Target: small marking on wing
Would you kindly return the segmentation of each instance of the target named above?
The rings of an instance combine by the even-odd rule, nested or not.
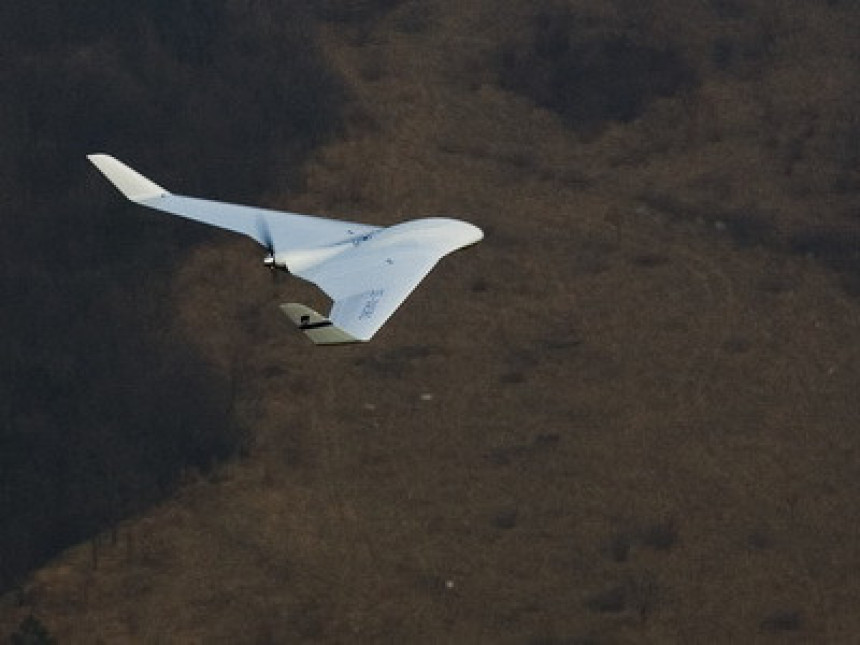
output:
[[[370,291],[366,302],[359,316],[359,320],[370,318],[373,314],[384,292],[385,291],[381,289]]]
[[[373,238],[373,233],[369,233],[352,239],[352,244],[356,247],[362,243],[368,241]]]

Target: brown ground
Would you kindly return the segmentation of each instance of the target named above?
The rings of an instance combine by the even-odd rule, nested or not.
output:
[[[823,257],[788,252],[791,240],[815,231],[854,231],[857,225],[857,171],[832,152],[857,103],[857,14],[837,3],[786,2],[770,14],[764,2],[746,22],[710,18],[704,2],[679,12],[666,0],[638,19],[652,39],[671,38],[702,74],[701,86],[686,96],[655,100],[641,119],[581,140],[553,114],[497,87],[494,57],[533,11],[529,2],[443,1],[403,5],[371,28],[328,26],[323,48],[354,92],[348,131],[308,164],[306,192],[271,196],[269,204],[385,224],[430,213],[459,215],[486,228],[486,241],[445,260],[373,342],[365,346],[318,349],[288,327],[275,305],[289,299],[324,307],[320,294],[293,279],[273,287],[250,245],[232,238],[194,253],[175,281],[176,318],[218,367],[232,372],[238,388],[236,415],[253,422],[254,442],[249,458],[222,466],[214,480],[191,480],[176,497],[100,539],[96,569],[90,544],[72,549],[32,577],[22,598],[7,597],[0,609],[0,634],[33,611],[61,642],[572,642],[853,642],[860,631],[860,473],[858,469],[858,303]],[[766,68],[723,75],[710,70],[706,46],[718,29],[742,30],[770,28],[775,43]],[[739,213],[773,228],[773,238],[748,240],[736,227]],[[608,11],[599,20],[619,21],[619,13]]]

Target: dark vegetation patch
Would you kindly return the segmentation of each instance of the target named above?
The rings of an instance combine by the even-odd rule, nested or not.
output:
[[[727,73],[742,78],[751,78],[755,77],[764,59],[772,53],[773,43],[772,35],[768,33],[766,28],[757,30],[752,29],[750,34],[742,35],[731,29],[727,29],[723,34],[715,38],[710,44],[710,62],[714,69],[722,73]]]
[[[541,106],[557,113],[573,128],[585,134],[597,132],[610,121],[629,122],[640,116],[655,98],[671,96],[694,87],[698,81],[694,72],[671,46],[657,48],[638,42],[632,34],[597,30],[590,18],[576,13],[567,7],[540,10],[532,24],[529,37],[525,42],[507,45],[500,53],[499,78],[503,88],[525,96]]]
[[[499,378],[500,383],[508,385],[517,385],[525,383],[527,379],[525,373],[522,371],[509,371],[502,374]]]
[[[752,208],[741,211],[707,207],[686,201],[664,193],[650,193],[640,195],[640,199],[650,208],[666,214],[676,222],[702,222],[716,235],[727,235],[741,249],[759,247],[784,255],[804,255],[839,275],[842,288],[851,296],[860,296],[860,227],[852,226],[811,228],[788,235],[780,231],[775,223],[778,219],[778,215],[759,212]],[[785,276],[767,275],[760,280],[757,288],[765,293],[778,294],[793,289],[793,281]]]
[[[789,292],[796,287],[796,280],[793,279],[786,275],[775,273],[769,273],[757,281],[756,288],[760,292],[773,295],[777,295]]]
[[[536,354],[545,358],[564,360],[572,349],[582,346],[584,342],[582,336],[568,318],[555,321],[546,321],[541,326],[542,335],[532,343],[533,350]]]
[[[850,295],[860,296],[860,228],[854,229],[814,229],[794,235],[790,241],[790,248],[793,253],[809,256],[840,275],[843,286]]]
[[[724,19],[739,19],[745,17],[746,9],[743,3],[738,0],[708,0],[708,4],[718,17]]]
[[[288,620],[293,632],[303,640],[313,642],[325,641],[326,625],[329,620],[325,610],[317,600],[306,600],[298,603],[287,612]]]
[[[314,11],[317,16],[325,20],[350,24],[368,23],[385,15],[402,4],[404,0],[323,0],[314,4]]]
[[[422,33],[427,30],[431,20],[432,10],[425,4],[416,4],[408,5],[400,12],[396,19],[395,26],[397,30],[403,33],[412,34]]]
[[[771,247],[779,243],[779,238],[776,227],[772,223],[771,219],[753,212],[730,212],[724,214],[714,222],[716,230],[725,230],[738,247],[749,248],[759,246]]]
[[[541,636],[532,639],[528,641],[529,645],[597,645],[601,642],[595,638],[588,636],[566,638],[562,637]]]
[[[435,593],[443,593],[447,588],[446,579],[437,574],[421,573],[415,576],[415,582],[417,587],[426,592]]]
[[[505,357],[505,371],[499,376],[499,382],[504,384],[513,385],[521,384],[526,382],[528,372],[538,366],[541,361],[539,353],[530,348],[522,348],[509,351]]]
[[[485,458],[491,463],[495,465],[504,466],[510,465],[514,461],[521,457],[525,456],[529,454],[529,448],[525,445],[514,445],[512,446],[507,446],[494,448],[487,452]]]
[[[666,265],[670,262],[669,258],[662,254],[656,253],[642,253],[632,257],[632,263],[636,266],[644,268],[655,268]]]
[[[572,253],[572,268],[575,276],[596,275],[603,273],[611,267],[611,259],[618,249],[617,244],[598,237],[592,236],[581,239]]]
[[[688,201],[666,193],[651,192],[640,195],[640,200],[651,209],[667,215],[676,222],[692,223],[696,222],[705,224],[716,235],[727,235],[740,248],[760,247],[779,250],[784,250],[784,238],[774,223],[776,215],[760,212],[752,207],[745,209],[728,209],[715,205],[703,205]]]
[[[774,540],[770,534],[762,530],[757,530],[750,533],[747,537],[747,545],[750,550],[761,551],[773,548],[774,544]]]
[[[167,281],[175,261],[206,234],[201,227],[133,211],[83,158],[90,152],[111,152],[178,191],[238,201],[254,201],[336,127],[342,93],[320,60],[309,35],[312,23],[300,2],[260,2],[245,6],[230,0],[167,2],[148,0],[127,6],[104,0],[70,4],[52,0],[37,4],[13,0],[0,5],[0,80],[7,89],[0,110],[0,192],[4,197],[0,247],[4,260],[4,316],[0,317],[4,377],[0,381],[0,591],[9,587],[27,571],[59,551],[171,492],[188,468],[208,469],[212,463],[244,448],[244,435],[232,417],[233,387],[169,332]]]
[[[518,444],[496,447],[490,450],[484,457],[491,463],[501,466],[505,466],[509,465],[517,460],[551,452],[556,449],[562,439],[558,433],[542,433],[535,436],[531,443],[523,444]]]
[[[596,613],[613,615],[622,614],[633,615],[644,621],[651,614],[659,598],[659,589],[655,578],[649,572],[641,575],[629,577],[619,584],[614,585],[587,597],[584,604],[589,611]]]
[[[673,548],[678,541],[678,530],[674,519],[670,518],[645,525],[641,530],[638,537],[641,544],[646,547],[659,551],[667,551]]]
[[[580,338],[570,333],[563,333],[557,336],[548,336],[542,339],[540,343],[543,348],[552,352],[559,352],[580,346],[583,342]]]
[[[532,446],[534,450],[542,450],[554,448],[560,443],[560,436],[556,433],[542,433],[537,435],[534,439]]]
[[[612,561],[617,563],[626,562],[629,557],[631,548],[633,544],[632,536],[626,533],[621,532],[617,532],[610,536],[610,537],[600,549],[603,555]]]
[[[441,349],[437,347],[428,345],[405,345],[357,359],[354,363],[358,366],[371,371],[381,376],[393,378],[400,378],[411,371],[418,362],[431,356],[441,353]]]
[[[670,551],[676,546],[679,540],[679,531],[674,518],[666,518],[656,521],[623,526],[611,534],[600,547],[601,554],[611,561],[620,563],[628,560],[635,547],[641,547],[657,551]]]
[[[478,278],[472,282],[471,289],[472,293],[485,293],[490,290],[490,283],[486,279],[482,278]]]
[[[493,518],[492,523],[498,529],[509,530],[516,527],[518,518],[518,510],[515,508],[507,508],[497,511]]]
[[[750,351],[753,345],[751,340],[742,336],[731,336],[723,342],[722,347],[725,352],[729,354],[744,354]]]
[[[508,352],[505,358],[506,362],[511,368],[523,370],[536,367],[540,362],[540,358],[536,351],[529,348],[517,348]]]
[[[9,636],[8,641],[9,645],[56,645],[57,641],[50,633],[43,623],[35,615],[31,614],[22,620],[16,631]]]
[[[619,585],[594,594],[586,599],[586,607],[591,611],[601,613],[618,613],[627,609],[629,601],[629,591],[623,586]]]
[[[798,631],[802,628],[803,622],[802,612],[792,609],[790,610],[783,610],[777,611],[767,616],[761,621],[760,626],[761,630],[774,633]]]

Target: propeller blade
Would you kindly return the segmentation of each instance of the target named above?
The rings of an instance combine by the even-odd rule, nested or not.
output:
[[[275,253],[274,243],[270,228],[267,221],[262,215],[257,218],[257,227],[260,238],[263,241],[264,245],[270,256],[274,257]]]
[[[267,255],[264,259],[264,264],[269,267],[273,282],[277,284],[280,280],[278,268],[275,262],[275,251],[274,242],[269,225],[266,219],[262,215],[257,218],[257,227],[259,236],[267,251]]]

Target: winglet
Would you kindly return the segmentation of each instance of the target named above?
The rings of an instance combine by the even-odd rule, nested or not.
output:
[[[145,177],[111,156],[103,154],[92,154],[87,157],[115,186],[119,190],[131,201],[140,202],[169,195],[170,193]]]
[[[280,306],[285,315],[316,344],[320,345],[354,343],[363,342],[338,327],[330,320],[307,306],[296,303],[285,303]]]

